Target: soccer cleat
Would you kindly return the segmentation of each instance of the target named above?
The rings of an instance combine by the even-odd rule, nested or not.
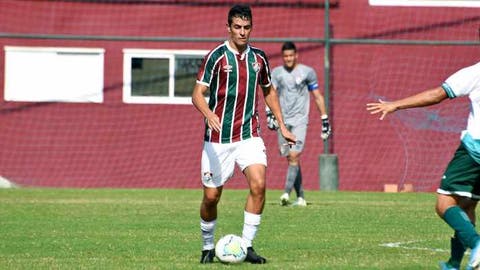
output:
[[[288,193],[284,193],[280,198],[280,204],[283,206],[285,206],[289,204],[289,195]]]
[[[264,264],[266,263],[266,259],[260,256],[256,253],[252,247],[248,247],[247,250],[247,255],[245,259],[246,262],[249,262],[253,264]]]
[[[213,260],[215,256],[215,249],[210,249],[212,250],[203,250],[202,253],[200,263],[205,264],[209,263],[213,263]]]
[[[474,248],[471,250],[470,259],[468,265],[466,269],[469,270],[476,270],[480,269],[480,241],[478,241]]]
[[[307,206],[307,203],[305,199],[301,197],[299,197],[295,203],[294,202],[293,206],[299,206],[303,207]]]
[[[459,270],[459,268],[456,268],[452,266],[446,262],[440,262],[439,265],[440,266],[440,270]]]

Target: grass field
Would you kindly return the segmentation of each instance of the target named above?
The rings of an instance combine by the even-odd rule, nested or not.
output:
[[[198,264],[201,246],[198,211],[201,194],[201,190],[162,190],[158,189],[140,190],[108,189],[0,189],[0,269],[245,269],[437,269],[438,261],[448,259],[450,230],[434,213],[435,194],[429,193],[386,193],[326,192],[307,191],[308,208],[280,207],[277,201],[282,191],[269,191],[260,229],[254,244],[257,252],[269,260],[267,265],[225,265],[217,262],[207,266]],[[219,216],[216,236],[232,233],[241,234],[243,219],[243,207],[247,191],[225,189],[219,208]]]

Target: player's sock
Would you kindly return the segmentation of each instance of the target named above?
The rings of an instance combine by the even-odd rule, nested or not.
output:
[[[302,182],[302,177],[301,168],[299,164],[298,167],[298,171],[297,176],[294,183],[294,187],[296,192],[297,198],[304,198],[304,192]]]
[[[285,193],[291,194],[290,193],[291,191],[294,186],[299,170],[299,166],[297,166],[289,165],[288,167],[286,179],[285,190],[284,188]]]
[[[455,233],[455,234],[451,239],[451,256],[447,263],[451,266],[455,268],[459,269],[466,249],[459,239],[457,235],[457,233]]]
[[[458,206],[454,206],[447,209],[444,214],[443,218],[448,225],[455,230],[457,236],[460,241],[465,247],[474,248],[477,242],[480,241],[480,237],[476,231],[473,225],[464,211]]]
[[[244,240],[247,247],[251,247],[253,239],[254,239],[261,221],[261,215],[257,214],[255,214],[244,211],[244,223],[242,235],[243,240]]]
[[[203,247],[202,250],[210,250],[214,249],[214,233],[216,225],[216,219],[211,221],[205,221],[201,218],[200,226],[202,234],[203,243]]]

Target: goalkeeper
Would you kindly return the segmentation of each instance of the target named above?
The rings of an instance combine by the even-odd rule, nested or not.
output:
[[[322,132],[321,136],[323,140],[327,140],[331,133],[331,128],[327,114],[324,98],[318,88],[317,76],[315,72],[312,68],[298,62],[298,55],[296,47],[293,42],[285,42],[282,47],[283,66],[275,67],[272,72],[272,82],[278,93],[281,109],[285,124],[290,131],[296,136],[298,142],[294,145],[289,145],[278,129],[277,121],[267,106],[267,124],[269,129],[273,130],[277,130],[280,154],[286,157],[288,162],[288,167],[284,192],[280,199],[282,205],[288,205],[290,193],[294,187],[298,199],[293,205],[302,206],[306,206],[302,181],[302,175],[300,167],[300,156],[305,144],[309,116],[310,94],[313,95],[316,106],[321,115],[322,123]]]

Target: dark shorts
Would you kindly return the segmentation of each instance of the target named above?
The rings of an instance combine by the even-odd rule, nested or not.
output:
[[[447,167],[443,176],[440,186],[437,191],[438,194],[454,195],[471,198],[476,200],[480,200],[480,164],[475,161],[470,155],[462,143],[461,143]]]

